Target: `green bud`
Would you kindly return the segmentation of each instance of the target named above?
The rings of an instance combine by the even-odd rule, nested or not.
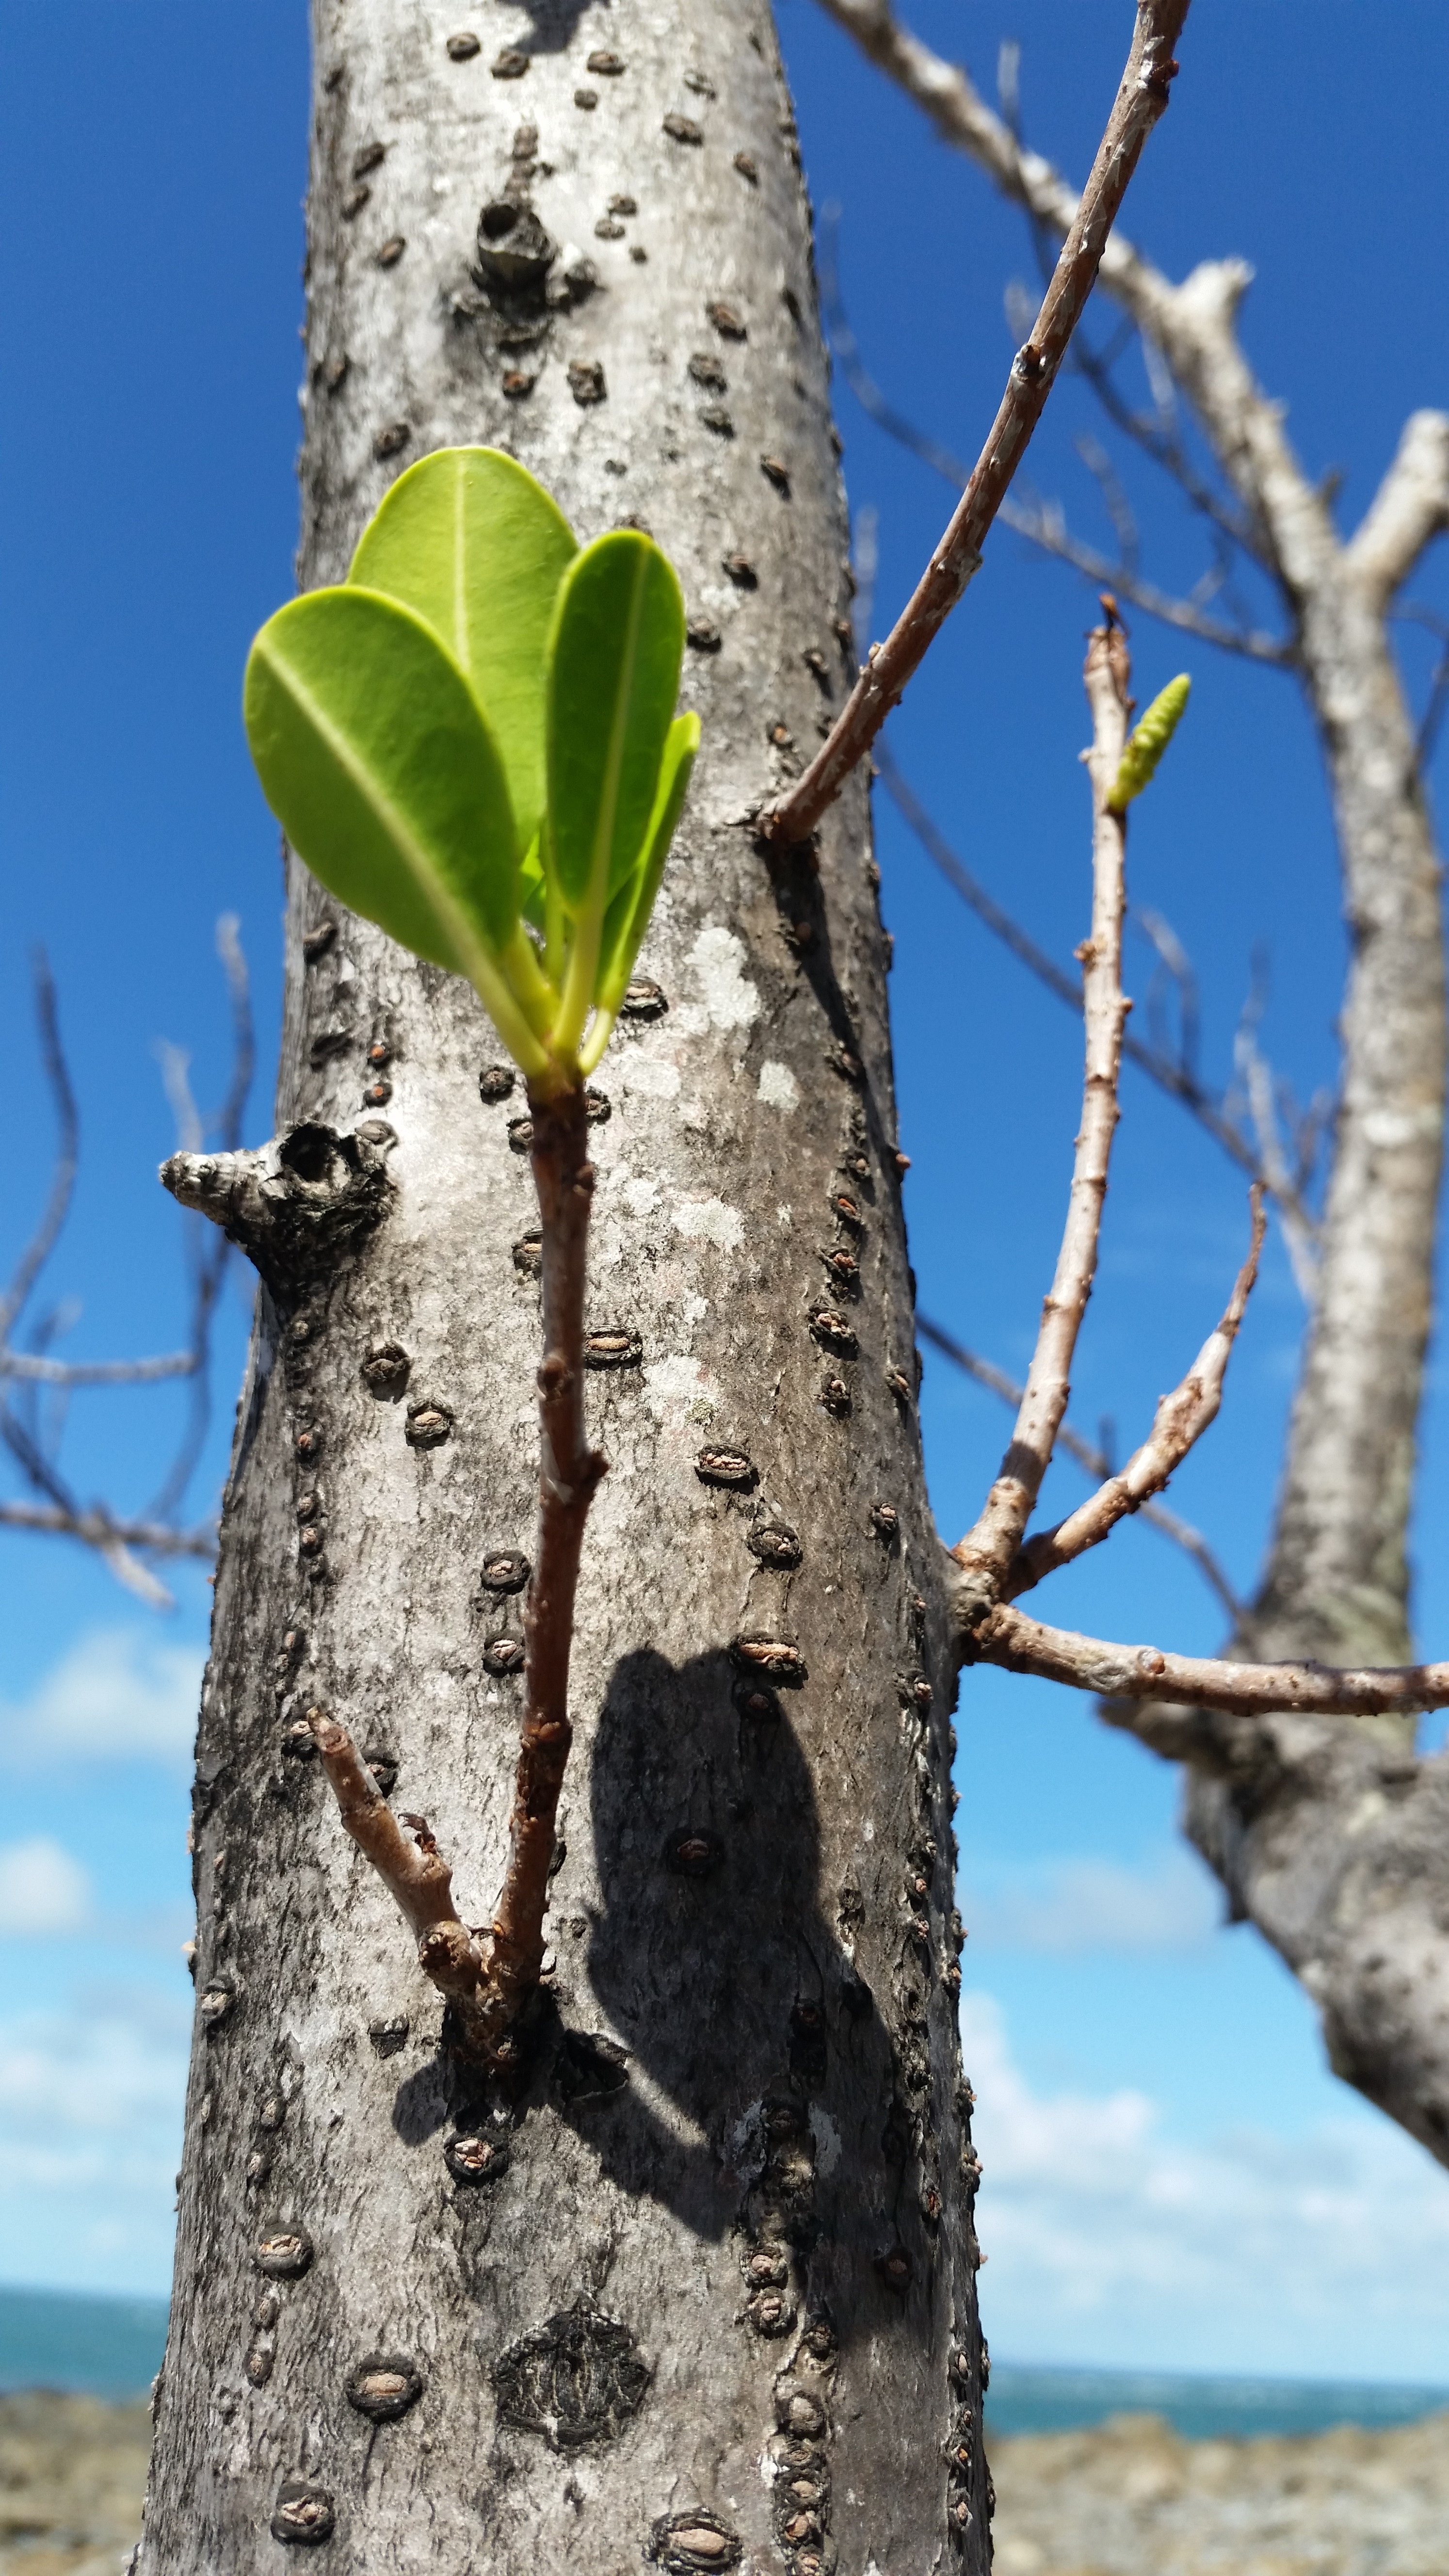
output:
[[[1151,780],[1185,710],[1192,684],[1188,674],[1180,674],[1168,683],[1145,712],[1126,743],[1107,805],[1108,811],[1120,815]]]

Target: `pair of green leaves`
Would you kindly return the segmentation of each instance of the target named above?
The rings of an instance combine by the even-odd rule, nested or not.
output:
[[[675,571],[647,535],[618,530],[581,549],[549,494],[515,461],[487,447],[437,451],[400,476],[363,532],[345,584],[304,595],[272,616],[253,644],[245,682],[245,724],[265,794],[298,855],[332,892],[417,954],[469,978],[523,1072],[545,1092],[575,1085],[601,1056],[645,932],[699,742],[698,718],[674,715],[684,643],[684,605]]]

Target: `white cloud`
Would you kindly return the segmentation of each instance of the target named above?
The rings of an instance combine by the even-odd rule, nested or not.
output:
[[[92,1914],[90,1881],[84,1868],[51,1837],[38,1836],[0,1848],[0,1936],[31,1937],[70,1934],[84,1929]]]
[[[1013,2057],[999,2005],[979,1992],[962,2002],[963,2048],[978,2104],[972,2125],[985,2170],[977,2223],[990,2268],[981,2278],[985,2321],[1004,2358],[1165,2367],[1305,2371],[1346,2376],[1442,2377],[1445,2286],[1449,2276],[1449,2177],[1400,2131],[1344,2096],[1344,2114],[1291,2137],[1252,2126],[1252,2102],[1225,2096],[1222,2128],[1184,2143],[1165,2136],[1159,2107],[1140,2090],[1037,2092]]]
[[[170,2269],[172,2187],[179,2156],[190,2016],[185,1998],[93,1990],[71,2010],[31,2013],[0,2021],[0,2241],[6,2246],[6,2277],[59,2286],[165,2293]]]
[[[99,1759],[189,1761],[193,1744],[204,1656],[199,1648],[158,1641],[132,1629],[101,1630],[81,1639],[21,1702],[0,1703],[0,1749],[9,1760],[30,1764]]]
[[[1176,1952],[1204,1948],[1218,1927],[1220,1905],[1204,1865],[1180,1848],[1167,1848],[1138,1870],[1091,1858],[1047,1860],[1009,1873],[967,1868],[961,1910],[978,1944],[1065,1955],[1095,1951]]]

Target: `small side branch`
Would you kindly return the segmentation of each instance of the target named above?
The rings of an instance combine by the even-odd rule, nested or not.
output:
[[[43,1062],[56,1113],[58,1137],[50,1190],[43,1213],[0,1300],[0,1349],[5,1348],[62,1231],[73,1198],[79,1155],[79,1114],[60,1035],[55,987],[45,952],[37,949],[33,961],[34,1000]]]
[[[1376,608],[1382,613],[1429,543],[1449,527],[1449,414],[1423,410],[1412,415],[1405,425],[1396,454],[1346,552],[1348,562],[1364,585]]]
[[[778,845],[804,842],[869,746],[979,566],[982,545],[1039,420],[1095,278],[1114,222],[1146,139],[1167,105],[1176,40],[1186,17],[1188,0],[1139,0],[1132,50],[1105,133],[1030,338],[1015,358],[996,420],[952,519],[910,601],[885,644],[873,652],[828,739],[791,792],[764,819],[763,828]]]
[[[1449,1662],[1403,1667],[1336,1669],[1314,1663],[1253,1664],[1177,1655],[1152,1647],[1112,1643],[1039,1623],[1009,1605],[999,1605],[962,1635],[964,1659],[993,1664],[1110,1698],[1157,1701],[1204,1707],[1247,1716],[1293,1713],[1322,1716],[1365,1716],[1390,1712],[1406,1715],[1449,1706]]]
[[[1175,1470],[1218,1415],[1231,1350],[1256,1279],[1265,1228],[1261,1189],[1253,1186],[1251,1244],[1223,1316],[1180,1385],[1159,1401],[1151,1434],[1117,1475],[1107,1477],[1090,1499],[1055,1528],[1027,1542],[1007,1580],[1006,1595],[1013,1598],[1107,1538],[1116,1524],[1164,1489]]]
[[[1130,667],[1121,626],[1109,607],[1107,623],[1091,635],[1084,676],[1093,718],[1093,743],[1087,758],[1093,805],[1093,903],[1091,932],[1081,954],[1086,1045],[1083,1106],[1066,1221],[1052,1288],[1047,1298],[1013,1438],[977,1523],[952,1552],[986,1599],[997,1599],[1013,1565],[1049,1464],[1068,1400],[1072,1357],[1094,1279],[1112,1142],[1119,1115],[1118,1096],[1123,1034],[1128,1006],[1121,987],[1122,932],[1125,909],[1125,817],[1108,809],[1128,728]]]
[[[451,1894],[451,1870],[440,1854],[425,1818],[394,1816],[347,1730],[321,1707],[308,1710],[308,1720],[344,1826],[387,1886],[418,1940],[418,1962],[433,1984],[455,2007],[466,2037],[478,2048],[486,2044],[478,1993],[484,1960],[474,1936],[458,1917]],[[415,1839],[410,1840],[402,1825],[410,1825]]]
[[[61,1508],[8,1500],[0,1503],[0,1526],[46,1534],[67,1536],[104,1551],[116,1548],[142,1550],[162,1556],[184,1556],[210,1562],[216,1554],[215,1530],[203,1527],[186,1532],[156,1521],[116,1519],[102,1509],[69,1511]]]
[[[0,1349],[0,1378],[7,1377],[31,1383],[67,1389],[106,1385],[149,1384],[191,1375],[199,1365],[196,1353],[189,1350],[124,1361],[63,1362],[44,1355]]]
[[[1190,1556],[1234,1623],[1241,1617],[1243,1606],[1208,1541],[1196,1527],[1158,1501],[1149,1499],[1140,1504],[1141,1518],[1171,1540]],[[1023,1400],[1023,1389],[1009,1375],[961,1343],[928,1316],[917,1313],[918,1334],[975,1381],[1016,1411]],[[1058,1430],[1058,1443],[1094,1480],[1104,1481],[1113,1473],[1105,1449],[1085,1438],[1067,1418]]]

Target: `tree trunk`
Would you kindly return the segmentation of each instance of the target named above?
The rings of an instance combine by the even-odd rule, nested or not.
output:
[[[814,737],[852,672],[846,543],[794,130],[764,0],[536,11],[525,57],[468,52],[452,1],[317,0],[302,583],[334,581],[392,474],[438,444],[503,444],[552,488],[582,537],[638,516],[680,566],[692,624],[685,695],[704,721],[702,761],[627,1020],[598,1076],[589,1427],[612,1461],[587,1531],[548,1975],[512,2083],[488,2085],[457,2055],[391,1900],[341,1829],[304,1716],[323,1704],[348,1726],[398,1805],[430,1819],[469,1917],[486,1921],[502,1876],[519,1717],[518,1642],[536,1499],[537,1225],[518,1087],[472,994],[337,910],[293,867],[277,1142],[261,1154],[178,1164],[171,1183],[243,1240],[264,1281],[225,1514],[194,1805],[199,1987],[171,2327],[140,2571],[250,2575],[277,2541],[330,2545],[333,2565],[404,2570],[701,2569],[982,2570],[989,2556],[969,2147],[956,2032],[949,1772],[954,1663],[921,1462],[875,875],[861,785],[829,817],[814,858],[763,859],[746,818]]]

